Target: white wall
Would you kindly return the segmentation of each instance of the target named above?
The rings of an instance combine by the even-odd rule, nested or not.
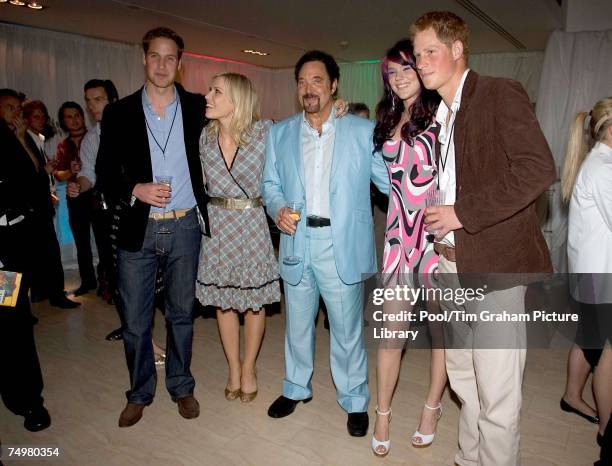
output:
[[[563,4],[565,15],[565,30],[568,32],[595,31],[612,29],[612,0],[564,0]]]

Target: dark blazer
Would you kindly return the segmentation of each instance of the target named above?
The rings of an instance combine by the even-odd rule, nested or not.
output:
[[[44,229],[48,224],[53,235],[56,235],[51,223],[54,211],[51,201],[48,176],[44,169],[45,161],[30,136],[26,134],[26,142],[38,160],[40,167],[38,172],[27,152],[4,120],[0,118],[0,160],[2,164],[0,171],[0,217],[3,221],[0,227],[0,260],[8,270],[30,272],[40,260],[38,245],[48,249]],[[14,222],[22,216],[21,220],[8,226],[8,222]],[[24,282],[23,286],[29,286]]]
[[[53,217],[54,210],[51,200],[48,176],[44,169],[46,162],[30,136],[26,132],[26,143],[38,160],[40,167],[38,172],[29,155],[15,135],[2,118],[0,121],[0,144],[2,155],[0,159],[2,166],[0,173],[0,216],[6,214],[18,216],[18,215],[42,217]]]
[[[107,106],[102,118],[100,144],[96,164],[97,182],[96,186],[110,202],[121,206],[121,212],[118,224],[117,239],[118,247],[130,251],[139,251],[142,247],[150,210],[150,206],[137,200],[131,205],[132,192],[135,184],[152,182],[153,178],[149,144],[142,101],[142,88],[135,93]],[[179,84],[175,84],[181,103],[185,146],[193,191],[204,222],[204,234],[210,235],[207,210],[208,197],[204,185],[199,154],[199,137],[206,123],[205,115],[205,100],[203,96],[185,91]]]
[[[482,76],[470,70],[464,84],[460,107],[456,118],[454,139],[456,162],[456,197],[455,212],[463,228],[454,232],[458,272],[527,274],[553,271],[549,252],[540,228],[534,201],[557,179],[553,157],[535,116],[527,95],[520,84],[512,80]]]

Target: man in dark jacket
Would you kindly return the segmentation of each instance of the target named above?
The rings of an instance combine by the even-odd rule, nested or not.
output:
[[[39,431],[49,427],[51,420],[41,397],[43,382],[33,334],[33,321],[28,293],[34,261],[32,246],[40,238],[37,226],[45,216],[51,216],[51,203],[48,179],[43,163],[36,155],[34,143],[26,132],[27,126],[21,116],[21,105],[18,93],[9,89],[0,89],[0,146],[2,150],[2,169],[0,173],[0,269],[24,274],[15,307],[0,307],[0,394],[7,408],[15,414],[25,416],[24,427],[31,431]]]
[[[199,216],[208,235],[207,198],[204,187],[199,155],[199,138],[204,125],[205,100],[202,96],[186,92],[175,80],[184,46],[183,41],[175,32],[166,28],[155,28],[143,37],[144,62],[146,79],[145,86],[133,94],[105,107],[101,128],[101,137],[97,163],[98,187],[111,202],[122,207],[116,235],[118,248],[118,288],[124,324],[123,337],[131,384],[127,397],[128,402],[119,419],[119,427],[128,427],[139,421],[146,405],[152,403],[156,385],[156,374],[151,336],[151,328],[154,311],[155,272],[160,268],[164,276],[167,331],[166,386],[181,415],[189,419],[199,416],[199,404],[193,395],[195,382],[190,370],[192,347],[195,286],[201,236]]]

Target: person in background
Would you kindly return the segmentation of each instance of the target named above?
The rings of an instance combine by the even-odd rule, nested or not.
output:
[[[572,295],[579,305],[581,316],[576,342],[570,353],[568,378],[576,374],[575,385],[581,386],[577,391],[577,399],[570,400],[578,409],[571,410],[585,417],[595,418],[582,398],[582,390],[589,372],[593,370],[593,388],[599,421],[598,441],[603,447],[603,438],[612,410],[612,189],[612,96],[598,101],[590,112],[580,112],[576,115],[570,133],[562,177],[562,193],[564,201],[569,201],[568,234],[568,262]],[[587,132],[583,129],[588,118]]]
[[[68,182],[67,191],[69,198],[74,199],[93,189],[96,182],[96,176],[95,169],[100,139],[100,123],[105,108],[108,104],[118,100],[118,94],[112,80],[93,79],[86,82],[84,88],[84,96],[86,107],[94,125],[84,136],[80,146],[79,155],[81,162],[81,170],[74,181]],[[113,255],[111,228],[115,206],[108,205],[101,193],[94,189],[92,193],[92,201],[94,206],[92,214],[92,222],[99,260],[98,270],[99,292],[107,302],[118,304],[114,299],[114,294],[116,290],[116,266]],[[114,341],[122,339],[122,328],[120,327],[111,332],[105,337],[109,341]]]
[[[349,103],[348,113],[364,118],[369,119],[370,117],[370,111],[368,107],[365,103]]]
[[[55,180],[52,175],[56,165],[55,159],[49,158],[45,151],[45,141],[54,136],[54,129],[49,123],[49,115],[45,104],[39,100],[25,102],[23,106],[23,117],[28,125],[28,132],[36,144],[37,148],[46,162],[45,170],[49,175],[51,194],[55,196]],[[55,205],[58,200],[54,200]]]
[[[438,268],[438,257],[425,231],[425,208],[428,191],[436,188],[435,148],[437,141],[437,129],[434,117],[440,99],[437,93],[424,88],[416,70],[416,63],[411,42],[406,39],[398,42],[388,50],[381,67],[384,90],[383,98],[377,106],[376,125],[374,132],[374,148],[381,152],[387,167],[391,188],[387,217],[382,272],[383,283],[390,288],[400,285],[415,288],[431,285]],[[377,354],[377,416],[372,441],[372,449],[376,455],[383,456],[390,451],[389,428],[391,417],[391,402],[398,380],[402,355],[406,341],[391,338],[382,341]],[[433,443],[438,419],[442,414],[441,397],[447,381],[441,324],[429,324],[432,337],[432,344],[429,387],[418,428],[412,437],[412,445],[423,448]],[[386,299],[382,310],[386,315],[408,310],[406,304]],[[438,310],[435,302],[426,302],[433,313]],[[407,326],[402,325],[402,330],[407,330]]]
[[[77,252],[77,258],[81,282],[80,286],[73,292],[75,296],[82,295],[97,287],[96,275],[94,269],[91,245],[92,203],[91,192],[77,197],[71,197],[69,190],[67,196],[67,203],[69,218],[69,222],[74,239]],[[58,112],[58,118],[62,129],[68,133],[67,137],[59,143],[56,154],[56,165],[54,173],[56,180],[60,181],[75,182],[81,169],[81,160],[79,155],[80,145],[86,132],[83,110],[80,105],[74,102],[64,102]]]
[[[48,231],[40,251],[42,260],[38,260],[32,273],[31,290],[31,302],[40,302],[52,295],[59,298],[51,300],[57,304],[75,307],[79,303],[69,304],[73,302],[64,297],[64,274],[60,249],[55,229]],[[56,167],[56,160],[48,158],[45,149],[45,141],[49,138],[53,137],[54,131],[49,122],[49,117],[46,106],[40,101],[29,101],[23,107],[24,118],[28,125],[28,133],[34,142],[41,163],[45,162],[45,170],[48,175],[50,194],[53,206],[56,206],[59,201],[55,191],[55,180],[53,173]],[[51,213],[55,216],[55,208]]]
[[[94,79],[87,82],[84,87],[84,96],[88,113],[95,124],[84,136],[79,149],[79,158],[81,162],[81,170],[74,181],[68,181],[68,197],[72,199],[81,198],[88,198],[92,207],[91,219],[99,260],[97,268],[98,288],[98,295],[111,302],[114,289],[112,276],[113,264],[111,240],[111,227],[112,213],[103,197],[97,190],[93,189],[96,180],[95,167],[100,136],[100,123],[105,106],[109,103],[118,100],[118,95],[114,84],[109,80]]]
[[[22,119],[20,95],[12,89],[0,89],[0,146],[2,150],[2,169],[0,173],[0,271],[18,272],[23,274],[15,308],[0,307],[0,395],[6,407],[16,415],[24,416],[24,427],[33,433],[50,427],[51,419],[42,399],[43,380],[35,343],[33,328],[33,319],[28,295],[33,267],[38,258],[33,246],[41,240],[41,226],[52,221],[52,207],[47,175],[44,169],[43,159],[38,155],[35,143],[27,132],[27,123]]]

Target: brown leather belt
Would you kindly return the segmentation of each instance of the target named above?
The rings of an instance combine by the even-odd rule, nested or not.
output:
[[[165,213],[160,212],[150,213],[149,219],[158,220],[163,220],[176,219],[184,217],[192,209],[179,209],[177,210],[166,211]]]
[[[210,197],[209,203],[215,206],[230,210],[242,210],[259,207],[263,205],[262,199],[261,197],[253,198],[232,198]]]
[[[438,254],[442,256],[451,262],[456,262],[456,251],[454,247],[451,247],[444,244],[438,243],[434,243],[434,251]]]

